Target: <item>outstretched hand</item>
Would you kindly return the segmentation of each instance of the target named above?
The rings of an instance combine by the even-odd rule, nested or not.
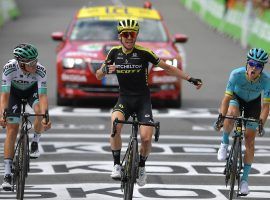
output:
[[[196,89],[200,89],[202,85],[203,84],[201,79],[198,79],[191,77],[188,79],[189,82],[196,86]]]

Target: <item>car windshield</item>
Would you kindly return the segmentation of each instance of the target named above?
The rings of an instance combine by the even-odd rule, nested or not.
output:
[[[118,23],[117,21],[110,21],[100,20],[88,18],[89,19],[81,19],[76,22],[71,34],[70,38],[71,40],[88,41],[114,41],[118,39],[116,28]],[[140,28],[140,32],[137,41],[146,42],[166,42],[168,39],[165,31],[161,21],[144,19],[146,20],[139,21]]]

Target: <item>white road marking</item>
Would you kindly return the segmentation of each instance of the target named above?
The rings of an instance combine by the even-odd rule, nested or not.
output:
[[[223,173],[225,165],[225,162],[182,162],[160,161],[147,161],[147,172],[149,175],[170,176],[213,176],[224,177]],[[64,161],[40,162],[30,162],[30,169],[31,169],[29,174],[34,175],[53,175],[84,174],[110,174],[113,163],[113,161]],[[260,163],[253,163],[251,167],[257,171],[254,175],[251,171],[250,176],[253,177],[270,177],[270,164]],[[0,166],[0,173],[5,169]]]
[[[120,200],[119,199],[123,198],[123,193],[120,189],[120,183],[111,184],[113,183],[81,183],[79,184],[61,184],[39,185],[27,185],[25,191],[25,198],[58,200],[61,199],[69,200],[74,199],[78,199],[82,200],[93,199]],[[150,200],[162,200],[164,199],[169,200],[173,200],[177,199],[182,200],[194,200],[203,196],[203,199],[220,200],[227,200],[223,193],[227,194],[229,189],[222,185],[186,185],[160,184],[148,184],[143,187],[139,187],[135,184],[134,193],[133,197],[137,199]],[[258,199],[269,199],[270,195],[270,186],[250,186],[250,193],[247,198]],[[0,199],[9,199],[13,197],[15,198],[15,194],[8,192],[0,192]],[[149,197],[149,191],[151,195]]]
[[[111,154],[109,142],[93,142],[71,141],[62,142],[50,141],[43,141],[39,143],[39,150],[43,155],[66,154],[72,153],[89,154]],[[152,143],[152,151],[151,155],[187,155],[216,156],[217,149],[219,148],[219,143],[215,144],[193,144],[187,143],[189,144],[183,143]],[[255,150],[255,156],[260,157],[270,157],[270,145],[258,145],[257,143]],[[127,147],[127,142],[123,142],[122,150],[123,154]],[[243,145],[243,151],[246,149]]]
[[[155,118],[169,118],[167,117],[174,118],[217,118],[217,114],[213,114],[208,110],[210,109],[202,108],[192,108],[190,109],[183,110],[179,109],[171,109],[165,110],[167,111],[163,113],[162,111],[155,109],[153,109],[153,114]],[[59,107],[54,107],[49,110],[50,116],[55,116],[72,117],[70,116],[77,117],[110,117],[111,113],[111,109],[109,112],[104,112],[103,113],[101,109],[85,108],[79,108]]]

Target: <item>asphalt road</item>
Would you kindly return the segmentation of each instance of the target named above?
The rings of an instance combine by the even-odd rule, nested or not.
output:
[[[136,186],[134,197],[145,200],[151,199],[160,200],[167,199],[196,200],[200,199],[209,200],[223,200],[228,196],[227,189],[224,185],[224,178],[222,174],[224,163],[216,161],[216,154],[220,141],[220,134],[213,131],[212,126],[214,120],[217,116],[217,108],[224,92],[226,82],[231,69],[244,64],[246,50],[241,49],[240,45],[212,30],[202,23],[197,16],[187,10],[176,0],[152,0],[153,5],[161,11],[172,34],[180,32],[189,36],[189,41],[185,45],[187,60],[187,70],[192,76],[203,78],[204,86],[200,91],[196,91],[188,82],[183,85],[183,107],[178,110],[154,110],[155,119],[161,122],[161,135],[159,143],[153,143],[153,151],[147,163],[148,183],[145,187],[140,188]],[[64,31],[76,10],[87,3],[85,0],[26,0],[17,2],[23,15],[15,21],[8,22],[0,31],[0,65],[4,65],[12,56],[11,52],[15,45],[22,42],[31,42],[38,47],[40,54],[40,61],[48,67],[50,110],[53,127],[50,131],[42,136],[40,145],[41,157],[31,162],[31,171],[27,180],[26,199],[48,199],[52,200],[91,199],[120,199],[122,195],[119,183],[110,179],[109,175],[112,165],[112,161],[108,138],[110,123],[110,108],[106,109],[68,108],[56,107],[55,52],[54,50],[57,44],[50,39],[50,34],[54,31]],[[270,199],[269,163],[269,136],[257,140],[256,157],[250,179],[251,193],[247,199]],[[118,4],[137,5],[142,5],[142,1],[124,0],[126,1],[114,0],[109,1],[91,0],[92,5]],[[0,191],[0,199],[14,199],[14,194]],[[3,159],[3,143],[5,136],[4,132],[0,137],[0,158]],[[127,126],[123,134],[124,141],[123,150],[125,149],[129,131]],[[3,174],[3,165],[0,163],[0,173]],[[3,178],[0,174],[0,183]]]

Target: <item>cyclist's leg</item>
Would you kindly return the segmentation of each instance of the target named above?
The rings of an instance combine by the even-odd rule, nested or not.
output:
[[[14,149],[17,135],[19,128],[19,117],[15,116],[13,117],[7,117],[6,136],[4,146],[4,168],[5,166],[4,181],[2,185],[2,186],[4,190],[11,190],[11,171],[12,163],[14,155]],[[21,112],[21,110],[20,103],[21,103],[20,99],[16,94],[15,88],[11,87],[9,98],[9,101],[7,111],[9,113],[14,113],[16,114]]]
[[[121,130],[123,126],[122,124],[118,124],[116,128],[116,133],[114,137],[110,137],[110,141],[112,153],[114,161],[114,166],[111,175],[112,178],[117,178],[115,179],[121,178],[121,171],[120,162],[122,143],[121,134]],[[125,98],[121,97],[119,97],[118,101],[114,107],[113,110],[111,117],[111,132],[112,130],[113,132],[113,123],[116,118],[117,118],[120,120],[124,120],[128,118],[129,116],[128,109],[127,111],[127,106]],[[110,134],[111,136],[112,132]]]
[[[139,98],[138,97],[138,102],[136,103],[137,107],[138,107],[137,112],[138,121],[143,122],[154,122],[152,112],[152,108],[150,96],[144,96]],[[153,131],[153,127],[147,126],[140,126],[140,133],[141,139],[140,154],[141,156],[146,157],[150,154],[151,148],[152,139]]]
[[[255,144],[256,128],[257,130],[258,125],[257,123],[249,122],[248,121],[246,125],[245,140],[245,145],[246,149],[244,159],[244,165],[243,174],[241,178],[241,185],[240,192],[246,194],[248,194],[249,191],[248,186],[248,178],[254,158]],[[261,105],[261,97],[258,97],[258,98],[246,104],[244,112],[245,117],[248,118],[252,118],[259,119],[260,115]]]
[[[221,140],[220,148],[219,148],[217,156],[218,160],[223,161],[226,159],[227,155],[227,151],[229,144],[229,136],[231,132],[233,129],[234,125],[234,121],[229,119],[225,119],[224,122],[222,139]],[[233,99],[232,101],[231,99],[228,110],[227,115],[239,116],[239,102],[235,99]]]
[[[43,132],[41,123],[42,117],[40,116],[36,116],[34,122],[34,135],[32,139],[30,153],[30,157],[36,159],[34,158],[38,158],[40,155],[38,144],[41,136],[42,130]],[[39,99],[38,96],[38,89],[37,84],[35,84],[30,88],[29,88],[27,93],[28,99],[27,97],[28,103],[32,108],[34,110],[35,114],[42,114],[41,112]]]
[[[223,133],[223,137],[222,142],[226,144],[229,144],[229,135],[233,129],[234,127],[234,121],[230,119],[225,119],[224,122]],[[238,116],[240,115],[239,108],[240,104],[239,103],[236,99],[233,99],[232,101],[231,99],[228,110],[227,115]]]
[[[145,163],[151,151],[152,139],[153,131],[153,127],[147,126],[140,126],[140,135],[141,139],[140,154],[140,158],[138,176],[137,183],[140,187],[146,184],[146,181],[147,177],[145,167]],[[153,122],[152,108],[150,96],[146,96],[144,97],[140,97],[139,101],[140,102],[135,105],[142,105],[138,108],[137,112],[137,116],[139,121],[144,122]]]

